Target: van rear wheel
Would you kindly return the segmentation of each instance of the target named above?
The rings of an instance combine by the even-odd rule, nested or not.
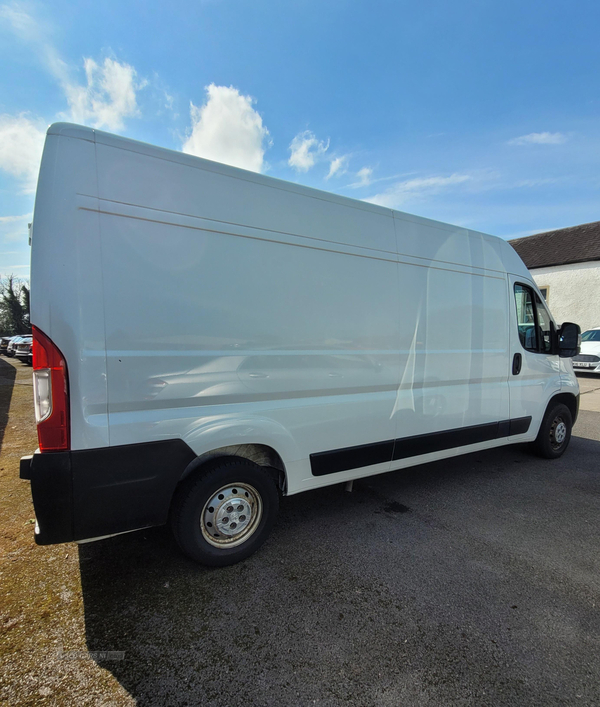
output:
[[[183,552],[195,561],[208,566],[225,566],[234,564],[253,554],[267,539],[276,518],[279,502],[278,491],[272,478],[263,468],[245,459],[226,457],[211,462],[196,475],[185,481],[176,493],[172,506],[170,522],[175,537]]]
[[[542,457],[552,459],[560,457],[566,449],[570,441],[572,428],[572,416],[568,407],[562,403],[558,403],[549,407],[542,421],[538,435],[534,444],[534,449],[537,454]]]

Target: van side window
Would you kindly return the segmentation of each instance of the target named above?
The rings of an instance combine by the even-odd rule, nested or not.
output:
[[[538,335],[540,347],[540,351],[543,353],[552,353],[552,324],[550,316],[546,308],[543,304],[539,296],[535,292],[535,299],[537,312],[538,326]]]
[[[517,321],[520,341],[523,347],[528,350],[538,352],[538,343],[536,330],[533,292],[530,288],[520,284],[515,284],[515,293],[517,316]]]

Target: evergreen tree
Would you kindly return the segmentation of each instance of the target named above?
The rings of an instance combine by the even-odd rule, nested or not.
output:
[[[12,275],[0,280],[0,330],[4,336],[31,333],[31,328],[29,317],[29,289],[26,283],[20,281]]]

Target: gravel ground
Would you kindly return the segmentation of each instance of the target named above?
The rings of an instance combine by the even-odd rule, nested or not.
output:
[[[17,560],[2,560],[3,588],[13,562],[18,565],[21,579],[12,591],[18,595],[8,616],[21,616],[3,650],[5,695],[12,704],[198,705],[219,707],[243,705],[411,705],[438,707],[442,705],[600,705],[600,557],[598,537],[600,502],[600,413],[582,411],[569,452],[554,463],[533,457],[525,448],[506,448],[462,457],[357,482],[353,494],[337,486],[284,499],[274,534],[259,553],[234,567],[216,570],[200,568],[181,556],[166,528],[131,534],[84,546],[33,547],[30,526],[16,533]],[[59,651],[118,651],[113,656],[59,655]],[[28,520],[28,507],[5,529]],[[20,481],[19,505],[27,496]],[[24,635],[13,633],[20,624]]]

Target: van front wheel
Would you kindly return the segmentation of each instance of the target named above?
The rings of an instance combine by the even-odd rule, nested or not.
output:
[[[183,552],[192,559],[202,564],[212,566],[225,566],[234,564],[253,554],[266,540],[272,528],[277,514],[279,501],[278,492],[273,479],[259,466],[244,459],[228,457],[213,461],[197,475],[185,481],[176,493],[171,510],[171,526],[176,539]]]
[[[534,444],[534,448],[537,454],[542,457],[551,459],[560,457],[566,449],[569,443],[571,437],[572,423],[572,416],[568,407],[561,403],[556,404],[556,405],[549,407],[542,421],[538,435]]]

